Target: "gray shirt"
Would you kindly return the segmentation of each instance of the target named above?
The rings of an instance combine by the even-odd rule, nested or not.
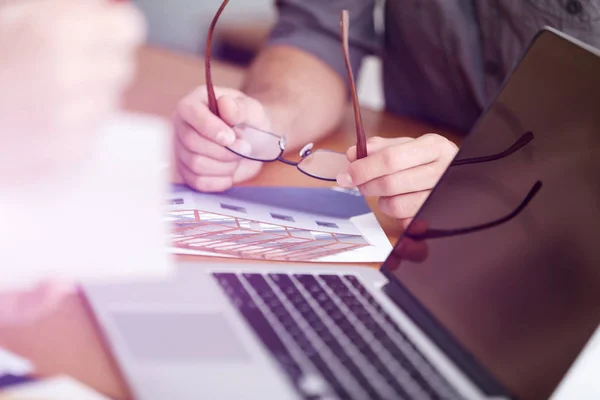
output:
[[[362,59],[369,54],[380,55],[383,65],[383,85],[387,111],[421,120],[466,134],[496,93],[499,87],[510,72],[535,34],[545,25],[551,26],[596,47],[600,47],[600,0],[388,0],[383,4],[375,0],[276,0],[279,16],[267,43],[290,45],[308,51],[330,66],[348,83],[341,45],[340,26],[340,11],[348,8],[350,15],[350,50],[354,75],[358,75]],[[383,11],[383,30],[377,30],[374,17],[376,8]]]

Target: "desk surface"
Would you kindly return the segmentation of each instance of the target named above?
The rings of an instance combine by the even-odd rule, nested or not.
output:
[[[9,349],[33,361],[41,375],[49,377],[64,372],[114,399],[127,399],[127,391],[102,344],[99,334],[77,295],[66,296],[59,307],[51,314],[29,326],[1,329],[0,334],[0,345]],[[124,105],[128,110],[170,117],[177,102],[194,87],[204,83],[204,70],[202,61],[196,58],[153,48],[145,48],[140,52],[138,77],[125,96]],[[387,137],[404,136],[415,137],[435,130],[425,125],[402,119],[392,117],[383,113],[364,110],[363,120],[367,134]],[[290,186],[311,186],[328,184],[305,176],[294,169],[277,163],[267,164],[259,176],[247,184],[251,185]],[[349,107],[347,117],[338,130],[316,147],[344,151],[353,143],[355,136],[351,109]],[[244,70],[215,62],[213,67],[215,84],[239,88],[244,78]],[[393,242],[400,232],[394,221],[381,215],[374,207],[376,199],[368,199],[386,233]],[[179,259],[199,259],[187,255]],[[447,135],[451,139],[457,138]]]

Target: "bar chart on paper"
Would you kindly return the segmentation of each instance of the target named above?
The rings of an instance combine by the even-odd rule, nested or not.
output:
[[[184,186],[173,186],[165,218],[170,224],[172,249],[176,253],[265,260],[314,262],[382,262],[392,249],[389,241],[362,196],[352,193],[319,188],[239,187],[220,194],[198,193]]]

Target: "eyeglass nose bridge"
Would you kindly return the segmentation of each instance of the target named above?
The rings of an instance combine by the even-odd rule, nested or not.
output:
[[[299,156],[303,159],[309,156],[312,152],[312,148],[314,147],[314,143],[307,143],[299,152]],[[281,137],[279,141],[279,147],[282,153],[285,151],[285,146],[286,142],[285,141],[285,137]]]
[[[286,164],[298,167],[302,161],[312,154],[312,149],[315,143],[308,143],[299,151],[299,155],[301,159],[298,161],[294,161],[288,160],[280,156],[278,160]],[[279,144],[282,154],[285,149],[285,139],[282,137],[279,142]]]

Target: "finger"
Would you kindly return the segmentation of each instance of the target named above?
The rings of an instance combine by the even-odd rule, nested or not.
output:
[[[178,159],[187,166],[190,171],[195,174],[205,176],[232,176],[239,164],[237,161],[227,162],[218,161],[206,156],[190,152],[184,147],[178,139],[175,142],[175,146]]]
[[[236,137],[235,132],[223,120],[212,113],[204,103],[195,100],[192,96],[180,102],[177,108],[177,113],[181,119],[191,126],[198,134],[211,141],[222,146],[229,146],[235,141]]]
[[[196,154],[203,155],[222,162],[230,162],[239,161],[241,157],[224,147],[208,139],[201,135],[191,126],[184,121],[177,115],[174,118],[176,134],[182,145],[189,151]]]
[[[261,129],[268,129],[271,127],[265,126],[264,127],[266,119],[264,109],[258,101],[245,96],[222,95],[218,99],[220,113],[223,120],[230,125],[245,124]]]
[[[381,197],[379,200],[379,207],[382,212],[390,216],[401,220],[411,218],[415,216],[429,195],[430,191],[424,191],[420,192],[416,192],[393,196],[385,197]]]
[[[377,196],[382,197],[402,195],[414,192],[418,192],[432,189],[438,181],[446,167],[440,162],[428,164],[404,170],[388,175],[373,179],[361,185],[357,186],[364,196]]]
[[[454,154],[456,146],[446,139],[438,135],[428,134],[406,143],[389,146],[375,153],[371,156],[356,161],[351,164],[347,172],[349,176],[343,177],[348,181],[357,186],[374,179],[405,170],[430,163],[441,158],[448,158],[450,154]]]
[[[398,219],[398,221],[402,229],[405,230],[409,227],[412,222],[414,218],[411,217],[411,218]]]
[[[177,160],[177,167],[179,172],[185,183],[194,189],[201,192],[221,192],[231,188],[233,184],[231,177],[219,176],[198,176],[191,171],[179,160]]]
[[[367,140],[367,156],[378,152],[388,146],[406,143],[416,139],[407,137],[392,138],[372,137]],[[356,161],[357,157],[356,145],[350,147],[346,153],[346,155],[349,161],[352,162]]]
[[[262,167],[262,163],[260,162],[245,159],[241,161],[234,175],[233,179],[234,183],[244,182],[255,177],[258,173]]]

